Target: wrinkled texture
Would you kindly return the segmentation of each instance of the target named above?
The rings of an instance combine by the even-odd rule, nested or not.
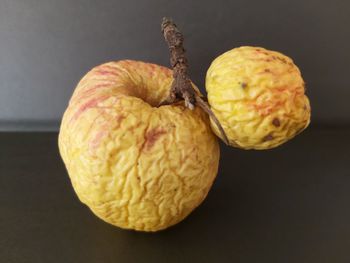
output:
[[[59,137],[59,149],[69,174],[73,186],[80,200],[87,205],[99,217],[109,223],[124,228],[146,231],[155,231],[166,228],[181,221],[204,200],[217,174],[219,158],[219,148],[217,140],[210,127],[210,121],[204,112],[198,108],[192,111],[186,108],[182,102],[172,105],[155,107],[168,96],[172,78],[172,71],[158,65],[128,60],[102,64],[92,70],[78,83],[62,121]]]
[[[214,60],[207,72],[206,79],[206,88],[210,106],[222,125],[228,137],[231,146],[247,149],[267,149],[275,147],[289,140],[306,128],[310,121],[310,106],[309,101],[305,94],[305,85],[299,69],[290,58],[278,52],[267,50],[263,48],[245,46],[233,49],[221,55]],[[212,121],[212,127],[218,137],[222,136]]]

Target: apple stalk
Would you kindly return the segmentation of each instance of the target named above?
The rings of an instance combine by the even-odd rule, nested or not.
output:
[[[168,98],[159,105],[167,105],[172,104],[181,100],[184,100],[185,106],[192,110],[193,110],[196,105],[203,109],[213,121],[222,135],[223,140],[228,146],[229,142],[227,136],[221,124],[205,100],[198,95],[192,86],[188,71],[188,61],[185,54],[184,44],[184,37],[175,24],[171,19],[164,17],[162,21],[161,28],[163,34],[168,46],[170,53],[170,63],[173,69],[173,80]]]

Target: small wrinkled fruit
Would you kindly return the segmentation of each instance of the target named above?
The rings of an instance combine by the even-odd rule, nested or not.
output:
[[[102,64],[88,72],[79,83],[64,114],[59,135],[59,149],[74,188],[80,200],[88,206],[96,215],[105,221],[118,227],[146,231],[155,231],[164,229],[181,221],[204,200],[217,174],[219,158],[219,148],[217,139],[211,129],[208,116],[198,107],[193,110],[186,109],[183,102],[157,107],[168,96],[172,80],[172,70],[153,64],[127,60]]]
[[[219,120],[225,131],[231,146],[247,149],[267,149],[275,147],[289,140],[306,128],[310,121],[310,104],[305,92],[305,85],[299,69],[290,58],[278,52],[272,51],[259,47],[246,46],[233,49],[221,55],[214,60],[207,72],[206,79],[206,88],[208,95],[208,100],[212,110]],[[212,122],[212,128],[219,137],[222,136],[216,125]]]

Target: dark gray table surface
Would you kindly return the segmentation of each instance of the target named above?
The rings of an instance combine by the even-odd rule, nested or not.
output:
[[[223,262],[286,263],[291,262],[346,263],[350,261],[350,128],[335,129],[325,128],[309,129],[289,143],[271,151],[244,151],[223,146],[220,169],[217,179],[205,202],[183,222],[167,230],[153,234],[122,230],[105,223],[93,215],[86,206],[80,203],[74,193],[57,149],[57,133],[0,133],[0,262],[204,262]]]

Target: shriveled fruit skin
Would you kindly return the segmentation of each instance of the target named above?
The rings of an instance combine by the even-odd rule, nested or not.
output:
[[[109,223],[122,228],[144,231],[155,231],[164,229],[181,221],[204,200],[217,174],[219,158],[219,148],[216,136],[212,132],[209,119],[201,109],[189,110],[181,103],[152,108],[168,96],[172,78],[171,70],[157,65],[128,60],[102,64],[88,72],[79,83],[73,94],[63,118],[59,136],[59,149],[74,188],[80,200],[88,206],[97,216]]]
[[[243,46],[229,51],[216,58],[208,69],[206,77],[206,88],[210,105],[223,127],[228,137],[231,146],[247,149],[267,149],[275,147],[289,140],[306,128],[310,121],[310,104],[305,92],[305,84],[302,78],[300,71],[290,58],[278,52],[272,51],[259,47]],[[211,127],[220,138],[221,134],[213,122]]]

